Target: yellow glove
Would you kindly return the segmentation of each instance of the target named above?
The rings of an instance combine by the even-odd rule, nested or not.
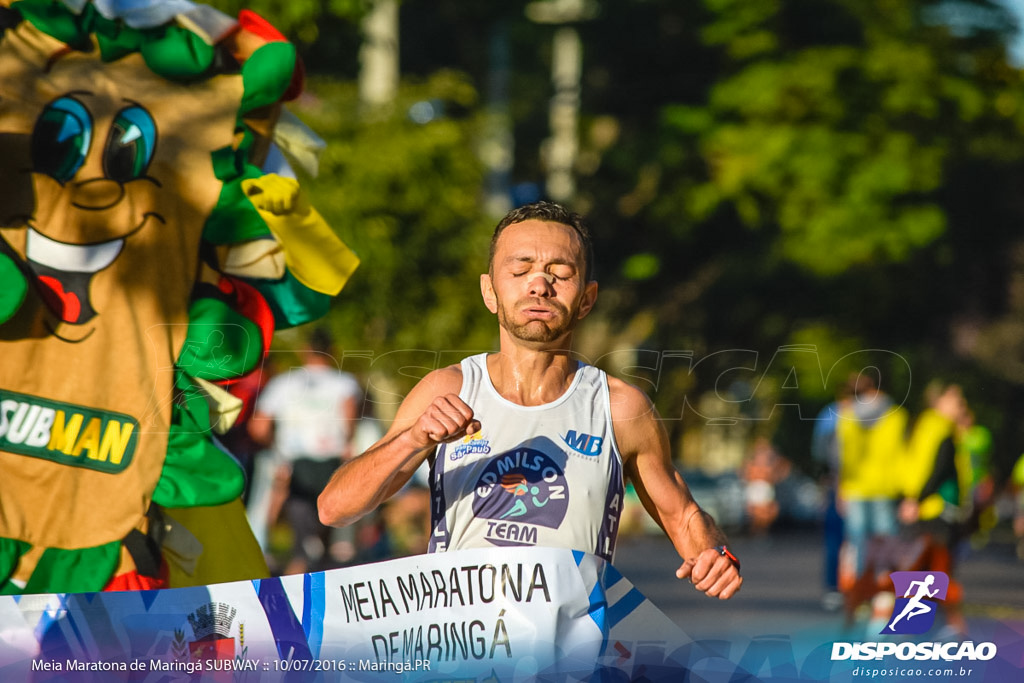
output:
[[[291,214],[302,216],[306,215],[311,208],[297,181],[293,179],[273,174],[267,174],[252,182],[247,181],[243,183],[247,197],[256,208],[280,216]]]
[[[285,264],[293,276],[302,284],[312,290],[333,296],[337,295],[359,264],[359,259],[331,229],[317,211],[309,206],[295,181],[271,173],[258,178],[242,180],[242,187],[284,251]]]

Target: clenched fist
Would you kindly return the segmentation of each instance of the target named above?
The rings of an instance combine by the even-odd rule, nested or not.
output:
[[[425,449],[437,444],[453,440],[474,433],[480,429],[480,422],[474,418],[473,410],[455,394],[448,394],[435,398],[419,418],[410,430],[415,443]]]

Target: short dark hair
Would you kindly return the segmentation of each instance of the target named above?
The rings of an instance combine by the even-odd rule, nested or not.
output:
[[[307,348],[312,351],[318,353],[328,354],[332,351],[333,343],[333,338],[329,331],[324,327],[318,326],[313,329],[310,333],[307,340]]]
[[[562,224],[572,228],[581,240],[585,260],[584,269],[584,283],[594,280],[594,254],[592,238],[582,216],[556,203],[547,201],[539,201],[510,210],[496,226],[490,244],[488,267],[490,273],[493,269],[493,262],[499,237],[505,228],[511,225],[530,220],[537,220]]]

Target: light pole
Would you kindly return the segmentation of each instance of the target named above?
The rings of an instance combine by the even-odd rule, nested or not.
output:
[[[559,202],[567,202],[575,195],[574,167],[578,153],[578,128],[582,67],[582,45],[578,31],[574,24],[593,17],[598,9],[596,3],[589,0],[538,0],[527,5],[526,12],[528,18],[537,23],[558,25],[553,38],[552,51],[552,83],[554,91],[549,108],[550,136],[542,143],[541,156],[547,170],[546,189],[548,197]]]
[[[371,109],[392,103],[397,95],[399,78],[399,0],[376,0],[362,21],[363,41],[359,52],[360,68],[358,83],[360,102]]]

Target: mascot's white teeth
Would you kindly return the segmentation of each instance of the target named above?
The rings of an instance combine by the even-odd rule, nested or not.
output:
[[[63,272],[95,273],[107,267],[117,258],[124,244],[124,239],[117,239],[97,244],[87,245],[75,245],[55,241],[30,228],[27,230],[26,256],[31,261]]]

